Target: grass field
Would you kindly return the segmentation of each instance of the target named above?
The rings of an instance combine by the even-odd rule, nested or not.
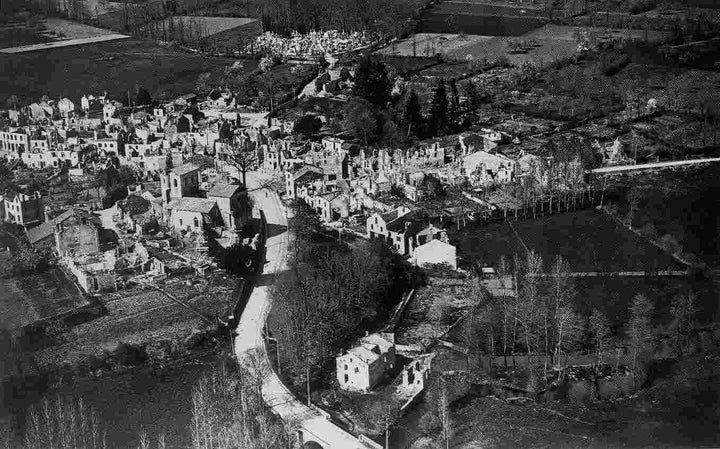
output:
[[[38,362],[41,366],[56,365],[67,363],[75,364],[91,356],[102,357],[104,351],[113,351],[121,341],[140,346],[152,343],[176,341],[181,342],[195,331],[203,328],[208,324],[197,315],[173,301],[163,294],[155,290],[138,288],[104,295],[102,300],[109,313],[92,321],[80,324],[68,329],[63,343],[43,349],[36,354]],[[224,316],[234,307],[232,292],[235,285],[233,280],[225,280],[221,274],[209,276],[207,281],[193,286],[188,286],[179,279],[167,284],[164,288],[197,312],[209,317]]]
[[[4,105],[10,95],[17,95],[21,101],[34,101],[46,94],[54,98],[64,95],[77,102],[83,94],[107,91],[111,96],[126,98],[128,90],[133,94],[136,82],[146,88],[154,98],[164,95],[169,99],[193,91],[199,75],[205,72],[212,73],[211,80],[219,78],[227,67],[232,65],[235,60],[227,58],[213,58],[170,51],[150,42],[130,39],[119,41],[19,54],[0,54],[0,105]],[[245,70],[253,70],[256,66],[256,61],[244,61]]]
[[[524,254],[526,246],[542,255],[546,264],[550,264],[554,257],[558,255],[566,259],[573,271],[640,271],[662,269],[679,266],[672,257],[626,229],[622,228],[610,217],[593,209],[544,217],[535,220],[517,221],[512,226],[516,229],[519,239],[509,224],[504,222],[494,223],[480,227],[469,227],[450,233],[451,243],[458,246],[458,255],[464,263],[480,262],[493,267],[503,255],[510,262],[515,254]]]
[[[0,279],[0,315],[2,319],[0,327],[11,328],[18,328],[40,319],[54,316],[74,309],[88,303],[72,282],[58,269],[52,269],[44,273],[18,278]]]

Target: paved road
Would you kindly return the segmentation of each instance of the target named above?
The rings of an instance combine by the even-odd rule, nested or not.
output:
[[[264,375],[262,391],[263,399],[288,425],[302,427],[306,435],[310,433],[320,440],[325,449],[342,449],[367,448],[354,437],[327,420],[317,411],[296,399],[280,380],[270,366],[263,340],[263,328],[271,305],[268,284],[255,287],[240,318],[234,343],[234,351],[240,363],[253,364]],[[285,209],[276,192],[262,187],[271,178],[255,172],[247,173],[248,187],[255,205],[264,211],[268,224],[287,226],[287,219]],[[266,239],[266,264],[262,274],[276,274],[285,269],[288,251],[288,235],[286,231]]]

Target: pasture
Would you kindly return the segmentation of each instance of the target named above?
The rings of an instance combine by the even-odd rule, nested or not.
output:
[[[516,221],[511,224],[500,222],[475,227],[469,226],[458,231],[450,229],[451,244],[458,246],[458,255],[462,263],[469,264],[477,262],[494,267],[503,256],[510,263],[514,255],[524,255],[526,247],[534,250],[542,256],[546,265],[550,265],[556,256],[562,256],[569,264],[573,271],[591,272],[648,271],[671,269],[685,269],[673,257],[621,226],[606,214],[593,210],[584,210],[547,216],[533,220]]]

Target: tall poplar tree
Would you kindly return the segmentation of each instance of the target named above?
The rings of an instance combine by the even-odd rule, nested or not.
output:
[[[421,137],[422,131],[422,117],[419,100],[415,90],[411,90],[408,96],[403,114],[403,119],[407,127],[407,135],[414,133],[417,137]]]
[[[429,128],[432,135],[437,136],[444,134],[447,130],[448,120],[448,99],[444,79],[440,78],[435,89],[431,102]]]

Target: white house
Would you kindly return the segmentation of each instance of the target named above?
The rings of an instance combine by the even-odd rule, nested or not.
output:
[[[456,247],[438,239],[434,239],[426,243],[415,248],[414,254],[416,266],[423,266],[445,264],[453,269],[457,269],[457,251]]]
[[[167,206],[170,214],[170,223],[178,230],[182,230],[200,232],[203,230],[203,225],[214,226],[223,223],[221,214],[216,202],[211,199],[186,197],[172,200]]]
[[[359,344],[336,358],[336,375],[341,388],[348,390],[369,391],[381,381],[388,370],[393,368],[395,363],[395,344],[394,333],[377,333],[375,334],[367,335],[360,340]]]

